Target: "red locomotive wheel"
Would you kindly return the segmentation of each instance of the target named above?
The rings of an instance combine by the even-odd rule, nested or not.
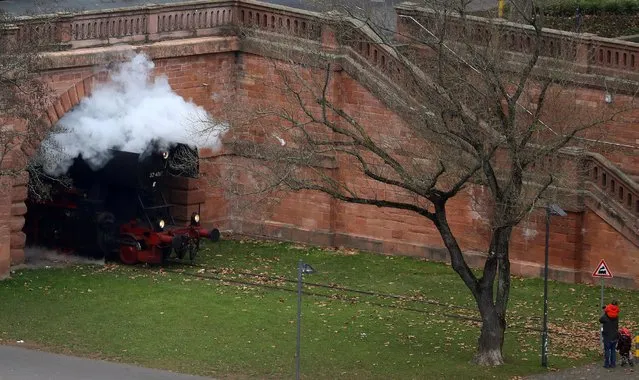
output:
[[[134,247],[126,245],[122,245],[120,248],[120,259],[124,264],[131,265],[136,264],[138,260],[137,255],[137,251]]]
[[[121,262],[128,265],[132,265],[138,263],[138,256],[140,245],[137,241],[133,235],[125,234],[120,235],[120,258]]]

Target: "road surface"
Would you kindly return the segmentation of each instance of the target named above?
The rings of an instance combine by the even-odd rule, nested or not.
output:
[[[209,378],[192,376],[116,363],[54,354],[12,346],[0,346],[0,380],[112,380],[116,379],[137,380],[212,380]],[[183,359],[188,361],[188,356]]]
[[[597,363],[576,368],[568,369],[557,371],[549,371],[548,373],[530,376],[523,379],[528,380],[608,380],[612,379],[616,380],[635,379],[639,378],[639,373],[635,372],[635,367],[620,367],[620,357],[617,354],[617,367],[613,369],[609,369],[603,368],[603,360]]]

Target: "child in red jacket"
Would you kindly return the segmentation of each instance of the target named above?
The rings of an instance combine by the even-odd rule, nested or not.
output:
[[[618,306],[618,305],[617,301],[612,301],[612,303],[607,305],[604,310],[604,311],[607,315],[610,318],[618,318],[620,310]]]
[[[623,365],[628,364],[631,366],[635,366],[633,362],[630,358],[630,352],[632,345],[632,335],[627,328],[624,327],[619,330],[619,338],[617,348],[620,354],[621,358],[621,366],[625,366]]]

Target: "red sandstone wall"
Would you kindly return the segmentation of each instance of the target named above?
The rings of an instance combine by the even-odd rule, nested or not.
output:
[[[342,204],[337,214],[336,233],[364,237],[368,239],[384,240],[383,248],[390,253],[397,252],[401,248],[396,245],[407,242],[427,247],[442,247],[443,243],[433,224],[427,219],[412,212],[349,204]],[[345,73],[341,72],[338,85],[342,102],[341,106],[348,114],[361,121],[365,126],[370,128],[371,135],[399,141],[410,140],[411,133],[400,117],[386,108],[383,103]],[[467,194],[463,194],[449,205],[449,221],[453,229],[459,236],[462,249],[470,251],[485,251],[487,247],[482,236],[485,232],[485,226],[472,204],[471,197]],[[388,191],[397,191],[384,188],[362,176],[358,169],[351,169],[352,160],[345,158],[339,164],[340,178],[352,188],[361,190],[373,187],[383,196],[400,196],[400,194],[389,194]],[[426,255],[425,249],[413,249],[409,253],[420,256]]]
[[[0,176],[0,279],[7,277],[9,273],[10,261],[10,222],[11,205],[10,190],[12,186],[10,178]]]
[[[218,117],[223,110],[224,100],[228,101],[233,97],[236,72],[235,71],[235,58],[233,53],[221,53],[204,55],[162,59],[155,60],[155,75],[166,75],[172,88],[184,98],[204,107]]]
[[[345,204],[329,199],[326,195],[304,192],[280,197],[271,196],[254,209],[242,207],[222,191],[219,181],[242,169],[215,158],[213,152],[201,152],[205,160],[201,165],[203,177],[195,187],[207,197],[202,212],[203,220],[241,232],[260,233],[285,239],[331,245],[343,245],[380,252],[407,254],[443,260],[441,238],[429,221],[412,213],[374,207]],[[246,54],[223,53],[219,54],[156,60],[156,73],[166,74],[172,87],[181,95],[191,99],[217,116],[226,116],[233,110],[243,110],[245,106],[266,100],[275,104],[284,102],[284,98],[271,87],[275,74],[264,58]],[[566,218],[555,218],[552,223],[550,261],[551,266],[568,270],[552,272],[554,277],[569,280],[589,279],[589,274],[600,258],[606,258],[615,274],[633,281],[637,278],[638,248],[624,239],[594,213],[572,213]],[[371,127],[388,136],[406,136],[406,130],[399,117],[384,107],[382,103],[345,73],[337,73],[339,85],[335,86],[345,110],[370,122]],[[9,260],[20,261],[24,242],[19,219],[24,212],[23,205],[26,177],[16,181],[1,183],[0,202],[0,275],[6,272]],[[481,196],[481,189],[471,189],[449,204],[449,217],[453,229],[458,235],[462,248],[470,252],[485,252],[487,227],[475,199]],[[544,233],[543,216],[536,214],[514,231],[512,246],[513,274],[538,275],[543,261]],[[62,96],[54,110],[59,117],[90,90],[94,70],[86,68],[52,71],[49,76]],[[365,187],[369,184],[351,170],[346,163],[338,161],[338,169],[329,169],[355,187]],[[639,138],[633,125],[613,123],[610,135],[623,139]],[[611,153],[617,163],[629,168],[639,167],[636,157],[616,151]],[[477,264],[476,256],[470,256],[471,261]],[[191,212],[186,206],[183,213],[187,215]],[[584,98],[591,96],[585,89]],[[268,211],[259,217],[258,211]]]
[[[539,119],[560,133],[563,127],[569,129],[577,119],[580,127],[596,121],[602,121],[578,136],[590,139],[581,141],[581,145],[592,151],[603,155],[628,175],[639,178],[639,114],[636,96],[620,94],[612,93],[612,100],[610,104],[605,102],[606,88],[597,88],[591,85],[581,85],[567,82],[558,92],[550,90],[546,93],[544,111]],[[413,51],[417,56],[412,59],[416,62],[431,60],[434,54],[431,50],[419,45],[413,47]],[[538,99],[538,88],[537,95],[527,100],[525,93],[518,103],[532,111],[536,109],[538,105],[525,102]],[[410,33],[411,29],[404,23],[398,23],[399,29],[403,34]],[[573,79],[566,76],[566,80]]]
[[[338,245],[342,244],[387,253],[398,253],[442,259],[441,249],[443,245],[439,235],[430,221],[413,213],[367,206],[349,204],[297,195],[287,199],[263,220],[274,228],[259,231],[275,236],[287,238],[284,226],[308,230],[309,226],[334,235],[333,239],[324,239]],[[600,258],[625,257],[626,261],[639,259],[639,248],[623,238],[604,221],[593,217],[591,213],[569,212],[568,217],[551,219],[549,260],[551,268],[551,278],[567,281],[586,281]],[[371,129],[389,137],[405,136],[408,132],[401,119],[358,83],[343,72],[338,75],[341,106],[350,114],[366,122]],[[537,211],[527,218],[513,233],[511,256],[513,274],[536,276],[542,274],[545,240],[545,219],[542,211]],[[482,190],[475,188],[453,200],[448,207],[450,224],[464,250],[480,254],[487,249],[488,227],[476,201]],[[238,84],[238,100],[245,104],[254,104],[262,101],[264,93],[270,93],[269,99],[281,100],[277,91],[269,90],[268,83],[274,80],[266,69],[266,59],[256,56],[242,55],[244,80]],[[368,181],[349,168],[349,163],[340,161],[335,175],[343,179],[354,188],[364,188],[369,185]],[[617,283],[623,285],[634,284],[637,272],[620,268]],[[627,137],[633,137],[635,132],[632,126],[611,123],[609,127]],[[629,162],[633,165],[637,157],[623,155],[621,151],[617,163]],[[313,241],[309,235],[298,234],[298,240]],[[471,262],[477,266],[481,257],[470,255]],[[580,91],[573,101],[578,100],[590,93]],[[231,218],[242,220],[245,215],[230,213]],[[589,248],[592,243],[598,244],[598,250]],[[592,242],[589,237],[604,234]],[[304,222],[315,219],[315,224]],[[614,264],[625,269],[626,265]]]
[[[622,279],[629,279],[634,280],[634,285],[639,284],[639,247],[619,235],[616,230],[606,223],[597,215],[588,209],[584,214],[583,219],[583,228],[582,232],[583,240],[583,250],[581,268],[584,274],[583,281],[593,281],[591,274],[595,269],[601,259],[605,259],[615,278],[611,281],[622,284],[629,282]]]
[[[196,56],[163,59],[155,61],[155,75],[166,75],[172,88],[181,96],[207,109],[213,116],[223,120],[228,106],[234,99],[236,72],[235,57],[233,53],[221,53]],[[203,160],[200,165],[202,177],[189,191],[194,193],[189,201],[185,202],[181,192],[186,189],[176,189],[172,191],[169,202],[179,205],[173,210],[179,220],[189,220],[191,213],[199,209],[196,203],[204,199],[205,192],[207,201],[200,209],[202,219],[217,226],[226,221],[226,207],[219,187],[215,185],[217,180],[217,166],[214,160],[210,161],[206,159],[216,155],[212,151],[204,150],[200,153]]]
[[[639,176],[639,110],[636,105],[637,100],[632,97],[623,95],[614,95],[612,104],[607,104],[604,100],[605,91],[591,88],[578,88],[575,92],[575,102],[598,112],[605,110],[614,110],[619,113],[599,127],[585,135],[600,142],[588,142],[589,150],[600,153],[610,160],[628,175]],[[561,109],[555,110],[560,114]],[[634,105],[629,104],[634,101]]]
[[[96,73],[103,72],[103,69],[90,67],[80,67],[78,68],[69,68],[53,70],[46,73],[44,77],[48,82],[55,93],[61,95],[68,90],[80,83],[81,84],[85,79],[92,78]],[[76,90],[77,99],[78,101],[84,97],[84,85],[79,94]]]
[[[22,231],[24,224],[24,216],[27,212],[27,208],[24,201],[27,197],[27,191],[28,175],[24,173],[12,179],[13,181],[11,191],[11,204],[10,227],[11,236],[10,239],[10,257],[12,265],[19,264],[24,261],[24,248],[26,240],[26,236]]]

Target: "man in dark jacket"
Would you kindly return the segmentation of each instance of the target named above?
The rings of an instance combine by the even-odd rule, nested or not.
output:
[[[616,365],[616,346],[618,338],[618,313],[614,313],[612,318],[610,315],[612,313],[604,313],[599,320],[602,325],[602,332],[604,347],[604,356],[605,360],[604,365],[605,368],[614,368]],[[617,301],[613,301],[611,305],[617,308]]]

